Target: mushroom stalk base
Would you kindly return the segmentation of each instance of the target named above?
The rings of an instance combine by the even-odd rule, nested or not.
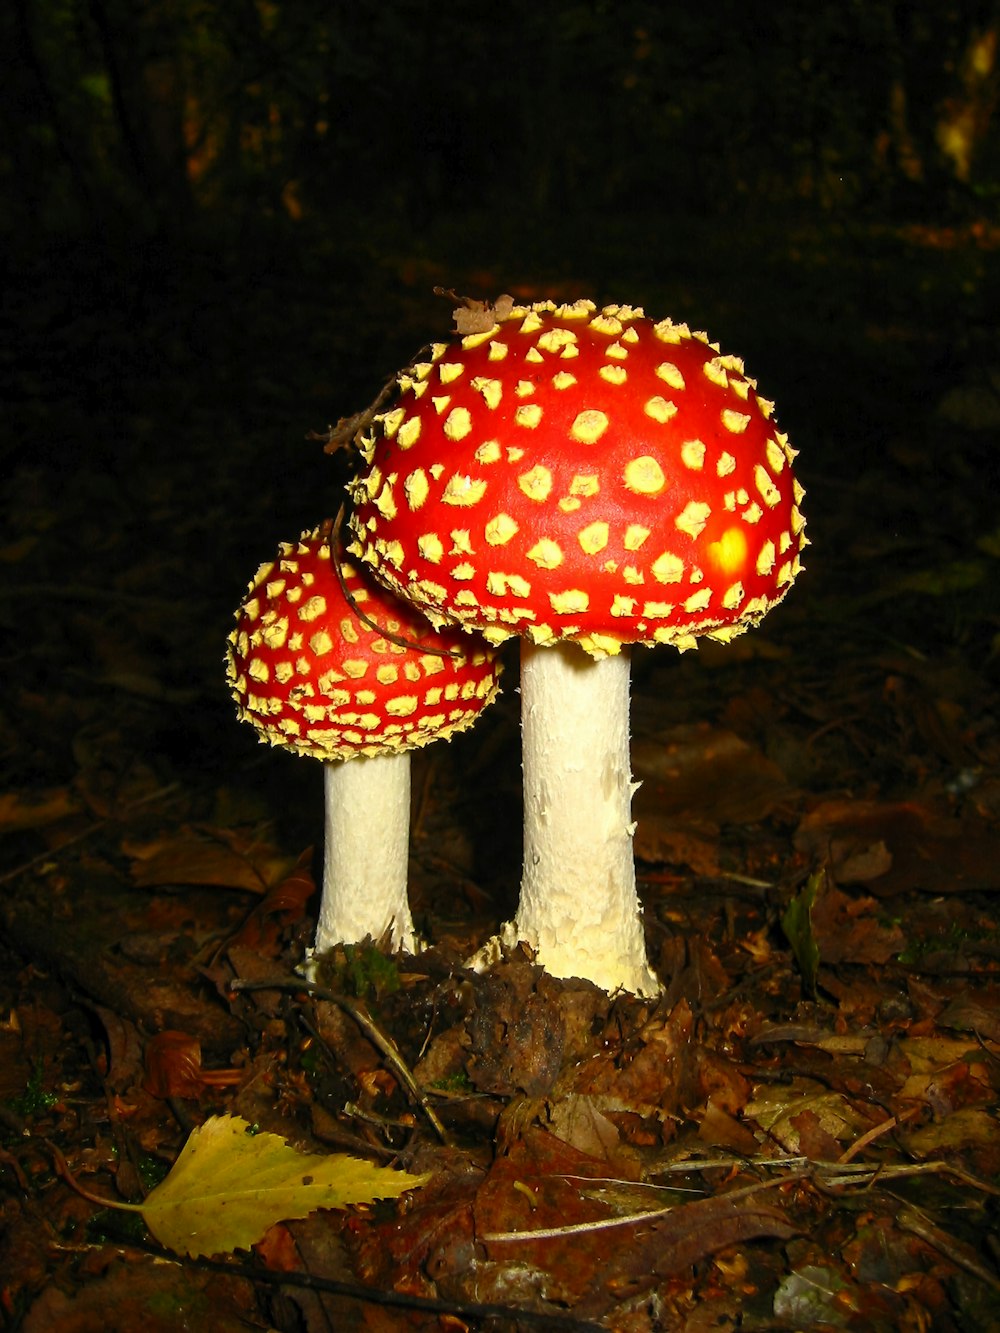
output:
[[[389,932],[393,949],[416,950],[415,932],[407,898],[407,882],[410,806],[410,757],[408,751],[390,755],[355,758],[347,761],[325,763],[325,844],[322,895],[313,954],[320,955],[339,943],[354,943],[369,937],[377,941]]]
[[[504,938],[526,941],[546,969],[555,975],[585,977],[608,991],[622,989],[645,996],[659,993],[660,985],[647,960],[635,876],[632,840],[631,799],[635,788],[631,776],[629,740],[630,657],[627,650],[596,662],[573,644],[543,648],[522,644],[521,686],[525,835],[523,880],[517,915]]]

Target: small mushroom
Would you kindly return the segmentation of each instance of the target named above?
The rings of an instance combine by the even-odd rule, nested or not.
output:
[[[360,574],[354,562],[341,561],[339,579],[333,563],[331,524],[327,523],[294,542],[281,545],[276,559],[259,567],[228,640],[227,675],[241,720],[251,723],[263,741],[323,761],[325,777],[325,848],[321,901],[313,954],[321,955],[338,943],[390,937],[393,948],[415,951],[417,941],[406,893],[410,807],[410,751],[468,728],[497,695],[499,669],[495,648],[452,631],[437,632],[418,612]]]
[[[659,983],[647,960],[633,862],[629,738],[629,644],[695,646],[702,635],[725,643],[759,621],[786,594],[799,571],[805,536],[792,450],[741,361],[681,323],[651,321],[637,308],[590,303],[514,305],[507,299],[486,310],[491,317],[440,344],[399,376],[396,397],[376,416],[364,446],[365,467],[352,485],[351,552],[369,564],[380,580],[439,625],[461,625],[495,643],[520,635],[525,844],[520,902],[505,938],[524,940],[554,975],[587,977],[606,989],[654,993]]]

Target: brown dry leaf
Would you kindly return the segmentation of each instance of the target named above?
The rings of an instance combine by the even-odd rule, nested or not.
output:
[[[385,1223],[367,1219],[364,1226],[348,1227],[345,1237],[351,1253],[353,1277],[373,1287],[404,1289],[415,1294],[430,1296],[454,1293],[457,1297],[472,1300],[489,1300],[490,1283],[476,1250],[472,1211],[472,1183],[448,1185],[432,1198],[416,1195],[408,1209]],[[365,1329],[372,1327],[366,1318]],[[437,1180],[430,1189],[437,1190]]]
[[[122,849],[130,858],[133,881],[140,887],[195,884],[246,890],[263,895],[270,887],[283,881],[295,869],[295,860],[258,841],[247,838],[235,845],[227,832],[184,830],[177,835],[167,835],[144,842],[126,841]]]
[[[638,821],[634,837],[634,851],[637,858],[648,863],[687,867],[693,874],[706,878],[716,878],[721,872],[718,836],[702,836],[688,828],[677,827],[672,819],[646,810]]]
[[[635,1047],[617,1058],[611,1055],[598,1055],[581,1065],[572,1078],[572,1092],[613,1100],[620,1109],[644,1118],[654,1117],[664,1122],[665,1131],[670,1117],[678,1111],[682,1097],[693,1075],[696,1057],[691,1042],[694,1020],[689,1004],[682,1000],[667,1014],[654,1014],[637,1035]]]
[[[760,1149],[760,1145],[752,1132],[734,1116],[714,1103],[713,1099],[709,1097],[698,1131],[698,1139],[707,1145],[722,1147],[748,1157],[755,1155]]]
[[[541,1239],[529,1236],[513,1241],[488,1240],[492,1236],[575,1225],[609,1218],[609,1207],[585,1190],[586,1180],[601,1181],[608,1176],[608,1162],[584,1154],[555,1136],[538,1129],[528,1129],[522,1138],[513,1142],[509,1154],[497,1159],[477,1192],[474,1207],[475,1231],[489,1259],[511,1266],[525,1266],[545,1273],[544,1295],[550,1300],[573,1304],[587,1291],[593,1276],[607,1255],[608,1235],[599,1230]]]
[[[878,904],[869,896],[850,896],[831,884],[827,883],[814,902],[810,918],[821,961],[828,964],[847,963],[885,963],[902,951],[907,939],[899,924],[880,922]]]
[[[841,1155],[840,1141],[830,1133],[815,1110],[808,1108],[790,1118],[789,1124],[798,1137],[798,1153],[814,1161],[834,1161]]]
[[[144,1259],[110,1260],[106,1269],[87,1274],[85,1281],[75,1281],[67,1293],[56,1278],[33,1303],[20,1327],[23,1333],[109,1333],[115,1330],[140,1330],[144,1333],[177,1333],[177,1329],[204,1327],[208,1311],[212,1333],[244,1333],[258,1321],[252,1293],[239,1277],[199,1271],[192,1266],[163,1263],[150,1257]]]
[[[799,1079],[785,1087],[764,1085],[757,1089],[754,1100],[744,1109],[744,1119],[755,1123],[788,1152],[793,1154],[806,1153],[799,1124],[806,1125],[806,1137],[815,1140],[819,1132],[840,1143],[849,1143],[870,1127],[869,1123],[842,1094],[804,1086]],[[800,1120],[804,1113],[810,1113],[806,1121]]]
[[[879,897],[913,892],[956,893],[1000,887],[1000,867],[996,836],[987,822],[970,812],[957,819],[950,809],[919,802],[890,802],[839,800],[824,801],[802,818],[793,840],[797,851],[815,860],[827,862],[839,882],[864,882]]]
[[[1000,1124],[995,1116],[983,1108],[967,1107],[956,1110],[939,1121],[922,1127],[901,1137],[907,1150],[920,1160],[942,1154],[956,1152],[968,1147],[996,1148]]]
[[[632,756],[636,778],[643,780],[632,805],[635,818],[659,817],[681,823],[695,822],[714,824],[756,822],[770,813],[789,792],[789,784],[782,770],[755,748],[729,730],[703,723],[670,727],[649,740],[639,736],[633,741]]]
[[[71,790],[65,787],[56,787],[32,792],[10,792],[0,793],[0,834],[40,827],[80,813],[80,806]]]
[[[769,1237],[788,1240],[802,1231],[778,1206],[765,1186],[754,1186],[675,1207],[666,1217],[640,1224],[624,1232],[618,1228],[619,1243],[607,1246],[612,1254],[595,1276],[592,1299],[582,1302],[575,1313],[587,1318],[603,1313],[602,1301],[619,1300],[625,1293],[645,1290],[657,1279],[681,1273],[708,1256],[744,1241]]]
[[[938,1115],[946,1114],[958,1107],[974,1102],[994,1101],[993,1074],[997,1056],[989,1050],[980,1048],[973,1038],[963,1040],[940,1036],[927,1037],[909,1037],[901,1039],[899,1048],[909,1067],[910,1071],[898,1093],[901,1099],[927,1102]]]
[[[973,1033],[982,1038],[996,1043],[1000,1041],[1000,1011],[996,995],[992,995],[993,1007],[986,1002],[987,997],[981,994],[978,999],[965,994],[954,997],[938,1016],[937,1022],[940,1027]]]
[[[310,867],[312,852],[311,847],[301,855],[292,872],[270,887],[265,894],[263,900],[256,904],[230,940],[227,948],[255,949],[258,953],[273,953],[277,949],[281,927],[293,924],[305,915],[307,903],[315,892],[316,886]]]
[[[633,815],[637,822],[634,845],[636,856],[649,863],[687,866],[693,873],[710,878],[721,873],[717,830],[720,824],[755,822],[767,815],[788,794],[789,784],[779,768],[733,732],[704,723],[659,729],[653,737],[638,735],[632,745],[633,768],[641,784],[633,800]]]
[[[749,1100],[752,1091],[750,1082],[728,1057],[700,1045],[694,1050],[697,1093],[707,1102],[711,1101],[715,1106],[733,1115],[739,1114]]]
[[[603,1099],[571,1093],[552,1104],[549,1110],[548,1127],[556,1137],[596,1160],[604,1160],[615,1165],[615,1171],[635,1175],[634,1155],[622,1144],[618,1127],[604,1114],[605,1110],[627,1110],[617,1099],[609,1105],[603,1104]]]

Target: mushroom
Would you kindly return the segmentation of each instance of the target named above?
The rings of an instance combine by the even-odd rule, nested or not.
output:
[[[421,615],[344,561],[335,570],[330,522],[279,548],[277,559],[259,567],[228,640],[227,677],[241,717],[258,731],[261,741],[322,760],[325,774],[325,846],[321,901],[313,953],[320,956],[338,943],[383,938],[388,931],[393,948],[415,951],[417,940],[407,898],[411,750],[468,728],[497,695],[499,668],[494,647],[452,631],[437,632]]]
[[[495,643],[520,635],[525,840],[522,886],[516,916],[503,938],[525,941],[553,975],[586,977],[607,990],[654,994],[660,986],[647,959],[633,865],[629,737],[630,644],[694,647],[702,635],[725,643],[757,622],[787,593],[799,570],[804,527],[791,447],[740,361],[683,324],[651,321],[637,308],[590,303],[516,305],[506,298],[469,322],[456,313],[460,331],[398,376],[396,397],[375,418],[362,447],[367,465],[352,484],[351,552],[369,564],[380,580],[439,625],[461,625]]]

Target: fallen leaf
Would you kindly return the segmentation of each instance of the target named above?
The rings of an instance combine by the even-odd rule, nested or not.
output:
[[[603,1112],[610,1116],[620,1111],[659,1121],[664,1134],[672,1134],[676,1116],[695,1069],[696,1057],[692,1042],[694,1017],[687,1000],[680,1000],[667,1015],[656,1011],[637,1033],[635,1048],[624,1061],[615,1057],[613,1052],[601,1053],[581,1063],[572,1076],[572,1091],[595,1097]]]
[[[291,873],[269,888],[260,902],[254,905],[242,924],[230,938],[227,948],[254,950],[261,954],[276,952],[282,927],[293,924],[304,917],[309,900],[315,892],[316,886],[311,870],[312,848],[308,848],[300,857]]]
[[[644,809],[636,812],[639,816],[634,837],[634,853],[638,859],[647,863],[686,867],[696,875],[710,879],[719,876],[722,868],[719,853],[719,840],[716,832],[711,837],[700,836],[689,828],[677,827],[672,819]]]
[[[141,843],[127,842],[122,848],[130,858],[133,881],[140,887],[156,887],[164,885],[205,885],[246,890],[262,895],[272,886],[280,883],[296,869],[296,861],[257,841],[248,841],[242,846],[234,846],[226,839],[213,837],[210,830],[203,835],[193,831],[183,831],[178,835]]]
[[[318,1208],[345,1208],[349,1205],[394,1197],[428,1182],[429,1175],[412,1175],[348,1156],[299,1153],[278,1135],[267,1133],[251,1134],[248,1122],[237,1116],[212,1117],[192,1132],[168,1176],[138,1207],[150,1232],[166,1248],[196,1257],[251,1247],[276,1222],[304,1217]]]
[[[756,1138],[750,1130],[732,1115],[714,1103],[710,1097],[698,1129],[698,1140],[711,1146],[723,1147],[748,1157],[752,1156],[759,1151],[759,1145]]]
[[[774,1297],[774,1311],[776,1316],[789,1322],[791,1327],[814,1327],[821,1324],[824,1328],[848,1328],[850,1323],[849,1310],[837,1308],[838,1295],[847,1285],[838,1271],[816,1265],[805,1265],[785,1277]]]
[[[633,768],[642,783],[633,802],[633,814],[640,822],[651,815],[684,824],[692,817],[700,824],[756,822],[772,811],[788,795],[789,782],[779,767],[732,731],[702,723],[672,727],[647,740],[638,733],[632,747]]]
[[[586,1185],[607,1180],[608,1162],[583,1153],[552,1134],[532,1128],[513,1143],[507,1155],[496,1159],[476,1194],[474,1209],[475,1232],[489,1259],[545,1272],[544,1288],[547,1299],[573,1303],[589,1289],[594,1271],[607,1255],[610,1233],[620,1241],[629,1231],[582,1230],[568,1235],[533,1236],[531,1232],[597,1223],[612,1216],[607,1204],[593,1197]],[[490,1237],[525,1232],[513,1240],[497,1240]]]
[[[769,1237],[787,1240],[800,1233],[800,1228],[765,1197],[758,1197],[768,1186],[756,1185],[674,1207],[667,1215],[648,1222],[638,1218],[636,1227],[618,1233],[618,1242],[611,1242],[609,1232],[604,1238],[609,1257],[593,1279],[591,1299],[581,1302],[575,1313],[589,1318],[604,1313],[603,1304],[609,1294],[619,1299],[624,1290],[639,1291],[649,1288],[656,1279],[681,1273],[710,1255],[744,1241]]]
[[[927,1102],[939,1117],[951,1113],[959,1105],[994,1099],[992,1072],[997,1056],[988,1048],[981,1048],[973,1037],[963,1040],[936,1036],[932,1037],[906,1037],[899,1040],[899,1049],[910,1070],[898,1092],[900,1100],[918,1100]]]
[[[939,1026],[954,1030],[971,1032],[994,1043],[1000,1041],[1000,1012],[982,1001],[963,994],[952,999],[938,1017],[937,1021]]]
[[[906,944],[906,936],[897,923],[883,923],[879,918],[879,910],[875,899],[867,895],[853,896],[846,894],[834,885],[827,885],[814,903],[811,914],[811,923],[820,958],[826,964],[851,963],[856,964],[885,963],[901,952]]]
[[[552,1106],[549,1117],[549,1129],[560,1139],[593,1158],[614,1160],[621,1150],[620,1133],[616,1126],[602,1113],[594,1097],[571,1094],[560,1099]]]
[[[983,1108],[967,1107],[956,1110],[939,1121],[922,1127],[905,1135],[902,1140],[908,1152],[920,1159],[957,1151],[970,1146],[991,1146],[995,1144],[1000,1126],[996,1117]]]
[[[80,812],[80,807],[70,790],[64,786],[31,792],[12,792],[0,793],[0,833],[17,831],[44,826]]]
[[[867,884],[871,892],[881,897],[917,891],[932,893],[959,893],[1000,887],[1000,863],[996,855],[996,838],[988,822],[971,812],[957,818],[952,810],[927,803],[838,800],[824,801],[803,817],[793,839],[797,851],[828,864],[836,880],[846,882],[845,875]]]
[[[803,1091],[801,1086],[773,1087],[765,1085],[757,1090],[755,1100],[744,1109],[744,1120],[755,1123],[786,1151],[793,1154],[805,1152],[800,1125],[805,1125],[807,1138],[815,1140],[820,1133],[839,1142],[848,1142],[870,1125],[846,1097],[837,1092],[818,1091]],[[804,1122],[801,1118],[804,1113],[810,1113]]]

